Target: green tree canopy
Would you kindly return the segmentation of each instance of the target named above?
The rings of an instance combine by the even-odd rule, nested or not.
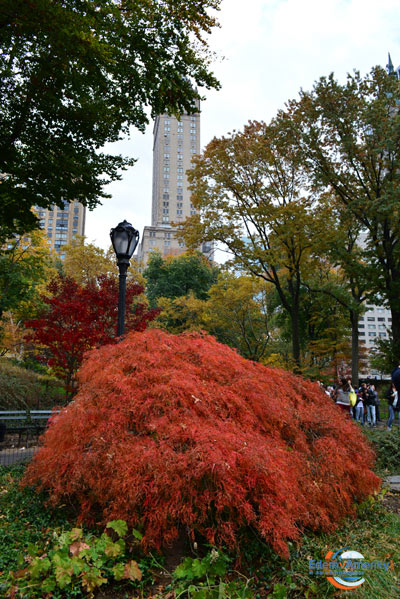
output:
[[[4,312],[11,310],[23,313],[25,317],[31,316],[38,301],[38,295],[48,281],[52,271],[55,272],[54,261],[49,251],[47,239],[42,231],[33,231],[30,235],[14,238],[4,245],[0,253],[0,320]]]
[[[196,86],[218,88],[219,84],[209,69],[210,58],[205,37],[216,24],[213,11],[219,7],[220,0],[147,0],[67,0],[60,2],[53,0],[2,0],[0,15],[0,178],[0,231],[4,239],[14,232],[23,232],[36,225],[37,221],[30,208],[35,205],[47,208],[54,204],[62,206],[64,201],[78,200],[91,208],[107,195],[104,190],[105,184],[120,177],[120,170],[132,164],[133,160],[100,152],[106,142],[115,142],[133,126],[143,130],[148,120],[148,107],[152,115],[167,112],[195,111],[195,99],[199,97]]]
[[[177,257],[171,257],[164,260],[159,253],[155,253],[151,256],[147,267],[144,273],[146,281],[146,292],[151,305],[155,306],[158,298],[162,297],[171,299],[188,295],[191,291],[195,297],[199,299],[206,299],[208,291],[211,286],[216,280],[218,272],[218,268],[210,263],[207,258],[199,252],[187,253]]]
[[[321,78],[310,92],[301,91],[300,100],[290,102],[287,109],[279,114],[278,119],[280,130],[286,129],[289,137],[298,139],[298,158],[305,166],[313,184],[324,190],[329,189],[335,196],[348,221],[352,219],[359,224],[363,258],[367,269],[363,268],[363,277],[368,283],[368,288],[389,305],[392,313],[392,321],[395,364],[400,360],[400,135],[400,88],[398,78],[393,74],[387,74],[381,67],[375,67],[363,78],[358,72],[349,76],[342,86],[332,75]]]
[[[233,258],[233,263],[239,266],[245,273],[254,275],[275,286],[282,305],[290,315],[293,357],[299,366],[301,357],[299,318],[300,314],[300,291],[302,279],[312,263],[315,244],[320,242],[325,233],[325,216],[318,209],[315,195],[305,192],[306,180],[304,169],[291,150],[290,143],[282,143],[279,127],[251,121],[242,131],[210,142],[203,155],[195,158],[195,166],[189,173],[192,191],[192,201],[198,212],[183,223],[182,230],[188,247],[197,247],[201,241],[217,240],[226,245]]]

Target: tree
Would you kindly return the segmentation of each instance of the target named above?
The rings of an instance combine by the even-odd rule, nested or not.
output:
[[[29,235],[15,237],[4,244],[0,252],[0,320],[4,312],[11,310],[21,313],[27,318],[29,314],[28,306],[32,307],[38,300],[39,291],[50,276],[51,272],[55,272],[53,261],[45,235],[42,231],[34,231]]]
[[[113,256],[91,243],[85,245],[85,237],[81,236],[76,236],[73,240],[63,248],[65,255],[63,263],[63,271],[66,276],[73,279],[79,285],[96,284],[103,275],[118,276],[118,270],[115,257],[115,253]]]
[[[205,39],[217,23],[211,11],[218,9],[220,0],[125,0],[119,3],[112,0],[67,0],[60,2],[49,0],[3,0],[0,18],[0,102],[1,110],[0,133],[0,221],[3,240],[15,231],[23,232],[37,225],[37,221],[30,208],[35,205],[45,208],[77,200],[92,209],[106,195],[104,185],[121,177],[119,171],[133,164],[133,160],[98,151],[107,143],[116,141],[129,131],[131,125],[143,131],[148,119],[147,107],[151,107],[151,114],[193,112],[198,94],[196,86],[218,88],[219,84],[209,69],[210,57]]]
[[[24,483],[47,491],[53,505],[68,502],[77,507],[79,520],[99,523],[121,518],[143,530],[142,547],[147,550],[169,544],[182,532],[194,540],[227,547],[241,555],[247,551],[246,534],[257,534],[282,555],[289,557],[288,540],[300,540],[303,530],[333,530],[345,516],[355,512],[355,504],[379,488],[381,481],[371,470],[374,454],[363,434],[315,384],[289,373],[246,360],[237,353],[209,336],[196,334],[170,335],[154,328],[140,333],[131,333],[117,345],[108,345],[90,353],[80,372],[80,389],[74,400],[48,429],[38,453],[28,468]]]
[[[193,292],[194,296],[199,299],[206,299],[208,290],[217,277],[218,268],[211,263],[207,258],[198,251],[190,253],[186,253],[176,257],[169,257],[164,260],[159,253],[152,254],[144,274],[146,281],[146,292],[151,305],[155,306],[158,298],[162,297],[172,299],[182,296],[186,296],[189,292]]]
[[[209,299],[205,302],[202,320],[204,324],[204,329],[216,337],[219,341],[237,349],[241,355],[250,360],[260,361],[266,355],[267,346],[271,340],[271,317],[272,313],[271,306],[271,285],[267,285],[258,278],[244,275],[238,276],[228,272],[224,272],[219,275],[218,281],[209,289]]]
[[[290,137],[295,136],[299,141],[299,159],[303,162],[314,185],[332,192],[349,218],[357,222],[361,228],[360,240],[366,265],[364,280],[368,281],[368,288],[382,301],[387,302],[392,313],[393,340],[396,363],[400,360],[400,221],[399,217],[400,177],[400,114],[398,107],[400,100],[399,80],[392,74],[388,74],[377,66],[364,78],[357,72],[353,75],[349,75],[345,84],[341,85],[335,80],[333,74],[318,81],[311,92],[300,92],[300,100],[290,102],[286,111],[282,111],[278,118],[281,130],[286,129]]]
[[[209,288],[208,299],[204,300],[197,299],[192,292],[185,296],[181,296],[172,299],[167,297],[158,298],[157,305],[161,310],[157,319],[153,321],[152,326],[164,329],[171,333],[177,334],[187,331],[205,331],[215,336],[217,340],[237,349],[244,357],[253,360],[260,361],[265,355],[270,339],[270,299],[267,286],[254,277],[243,275],[239,276],[229,272],[221,272],[216,283]]]
[[[192,192],[192,201],[198,212],[183,224],[182,231],[188,246],[197,247],[201,241],[217,240],[226,245],[237,265],[245,272],[261,278],[275,286],[283,307],[290,315],[293,354],[296,364],[300,366],[300,334],[299,325],[301,280],[313,257],[313,244],[324,235],[324,217],[319,215],[315,197],[305,191],[306,178],[301,165],[291,151],[289,145],[282,146],[279,129],[274,125],[252,122],[247,125],[242,133],[236,132],[228,137],[211,140],[202,156],[194,158],[195,167],[189,173]]]
[[[70,397],[75,387],[75,375],[82,362],[84,354],[93,347],[118,341],[115,330],[118,310],[118,283],[115,278],[104,276],[99,278],[99,284],[78,285],[73,279],[61,277],[52,281],[49,286],[50,296],[41,298],[47,308],[36,319],[26,322],[26,326],[32,329],[30,339],[36,346],[39,359],[51,367],[56,374],[64,379],[66,392]],[[142,331],[157,314],[157,310],[148,310],[144,304],[136,302],[132,310],[136,297],[142,294],[144,290],[139,284],[130,282],[127,286],[126,295],[126,330]]]
[[[188,295],[176,297],[177,298],[161,297],[157,299],[157,306],[160,310],[158,317],[153,321],[151,327],[160,328],[174,334],[178,334],[187,331],[196,331],[207,330],[203,317],[207,301],[197,299],[191,291]]]

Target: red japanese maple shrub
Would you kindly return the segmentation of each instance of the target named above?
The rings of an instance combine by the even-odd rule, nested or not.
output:
[[[298,539],[303,529],[332,530],[343,516],[353,513],[353,504],[379,488],[380,480],[370,469],[374,458],[373,452],[358,429],[316,385],[290,373],[251,362],[209,336],[198,334],[172,335],[153,329],[140,333],[130,333],[123,342],[92,351],[79,373],[80,387],[74,402],[65,409],[44,436],[44,444],[27,471],[25,482],[47,490],[53,503],[72,501],[79,509],[79,520],[90,522],[120,518],[144,529],[144,548],[169,544],[182,529],[205,536],[211,544],[237,546],[238,533],[250,525],[282,555],[288,555],[287,539]]]

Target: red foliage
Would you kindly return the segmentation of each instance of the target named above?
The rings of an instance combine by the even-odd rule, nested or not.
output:
[[[69,501],[79,507],[80,521],[107,521],[119,517],[144,528],[144,547],[165,545],[175,538],[181,528],[204,535],[210,543],[237,547],[238,533],[243,527],[252,526],[282,555],[288,555],[287,539],[298,539],[303,528],[332,530],[341,518],[353,512],[353,502],[364,498],[379,487],[380,479],[370,470],[374,457],[373,452],[358,429],[316,385],[290,373],[248,361],[211,337],[198,334],[171,335],[155,329],[129,335],[119,345],[103,347],[91,353],[79,373],[80,389],[75,401],[65,409],[44,437],[44,444],[27,471],[25,482],[48,490],[53,503]]]
[[[83,286],[78,285],[72,278],[60,277],[49,284],[48,289],[52,296],[42,298],[46,308],[38,318],[24,323],[27,327],[33,329],[30,340],[44,350],[39,358],[53,368],[57,374],[66,379],[66,388],[70,389],[75,373],[81,364],[85,352],[97,346],[116,342],[116,328],[118,309],[118,281],[112,277],[104,276],[99,278],[99,285],[94,284]],[[134,299],[144,291],[142,285],[128,281],[126,293],[126,330],[144,331],[148,322],[158,314],[157,310],[148,310],[144,304],[136,303],[133,311]]]

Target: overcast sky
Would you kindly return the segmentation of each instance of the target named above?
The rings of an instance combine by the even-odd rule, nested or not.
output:
[[[249,119],[269,121],[288,99],[296,97],[300,88],[309,89],[318,78],[333,71],[341,81],[347,73],[357,69],[364,75],[374,65],[386,66],[389,50],[395,67],[400,64],[400,1],[395,0],[222,0],[222,9],[218,16],[222,27],[210,35],[210,46],[219,56],[213,69],[222,86],[221,91],[205,91],[206,101],[202,102],[201,127],[201,145],[202,149],[214,136],[219,137],[235,129],[240,130]],[[144,225],[151,225],[152,135],[152,122],[144,135],[132,129],[130,138],[106,149],[136,158],[136,165],[123,173],[123,179],[108,186],[112,198],[103,201],[103,205],[86,214],[86,238],[104,248],[109,247],[109,229],[125,218],[142,233]]]

